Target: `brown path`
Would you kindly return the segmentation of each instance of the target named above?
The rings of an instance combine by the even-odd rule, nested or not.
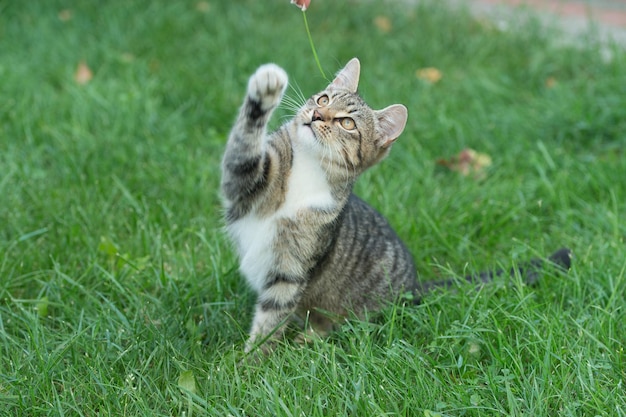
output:
[[[590,20],[600,25],[626,29],[626,1],[615,0],[611,1],[606,0],[602,1],[554,0],[474,0],[473,3],[482,4],[483,7],[488,6],[529,7],[543,13],[547,13],[562,18],[571,18],[585,20]]]
[[[469,6],[474,13],[487,16],[505,22],[514,18],[515,14],[523,10],[532,10],[548,23],[555,23],[568,35],[575,41],[577,37],[589,32],[592,28],[602,41],[608,41],[612,40],[626,46],[626,0],[589,0],[585,1],[579,0],[448,0],[455,4]]]

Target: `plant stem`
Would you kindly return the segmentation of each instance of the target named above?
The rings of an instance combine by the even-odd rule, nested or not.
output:
[[[329,81],[325,73],[322,68],[320,61],[315,48],[309,28],[308,23],[306,16],[306,14],[303,10],[302,16],[303,14],[304,23],[305,27],[308,37],[311,49],[313,53],[314,57],[315,60],[319,70],[325,80]]]

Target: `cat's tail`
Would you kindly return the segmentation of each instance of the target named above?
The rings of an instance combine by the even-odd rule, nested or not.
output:
[[[561,248],[546,259],[538,258],[534,258],[528,261],[521,263],[517,266],[508,270],[500,269],[464,276],[467,282],[478,284],[491,282],[494,278],[499,277],[504,275],[512,277],[518,274],[528,285],[535,285],[543,273],[552,269],[559,270],[565,272],[571,268],[572,254],[571,250],[567,248]],[[415,291],[416,295],[415,301],[419,303],[422,296],[432,290],[438,288],[450,288],[459,280],[451,279],[446,280],[434,281],[420,283]]]

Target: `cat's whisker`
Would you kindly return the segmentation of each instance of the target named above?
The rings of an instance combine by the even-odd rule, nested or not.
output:
[[[280,108],[282,108],[292,113],[293,113],[292,116],[298,113],[302,107],[302,104],[296,99],[292,97],[285,95],[282,100],[280,106]]]
[[[303,103],[298,99],[301,97],[297,97],[295,98],[288,95],[284,95],[286,96],[283,96],[283,102],[289,103],[295,107],[300,108],[302,107],[304,103]]]
[[[294,114],[297,113],[298,107],[293,104],[283,100],[280,105],[279,107],[283,109],[287,110],[294,113]]]
[[[286,115],[282,115],[280,118],[281,121],[286,120],[291,120],[293,117],[293,115],[289,114],[284,114]]]
[[[303,93],[298,84],[294,82],[294,83],[290,84],[290,88],[294,93],[299,100],[294,100],[294,102],[298,104],[298,107],[303,107],[307,100],[307,98]]]
[[[293,90],[294,96],[289,95],[285,94],[284,99],[285,99],[296,107],[299,108],[303,107],[307,100],[307,99],[303,94],[297,85],[295,86],[290,84],[290,88],[292,92]]]

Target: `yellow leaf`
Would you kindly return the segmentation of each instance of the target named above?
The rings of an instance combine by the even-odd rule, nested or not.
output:
[[[76,83],[80,85],[84,85],[91,81],[93,74],[91,70],[88,66],[85,61],[81,61],[78,65],[76,70],[74,74],[74,79]]]
[[[375,25],[381,32],[386,33],[390,32],[392,28],[392,24],[390,19],[388,17],[382,16],[377,16],[374,20]]]
[[[427,67],[425,68],[421,68],[416,71],[416,76],[417,78],[434,84],[441,80],[442,76],[441,71],[436,68],[432,67]]]
[[[545,81],[545,86],[549,89],[554,88],[558,83],[558,82],[555,77],[548,77]]]

